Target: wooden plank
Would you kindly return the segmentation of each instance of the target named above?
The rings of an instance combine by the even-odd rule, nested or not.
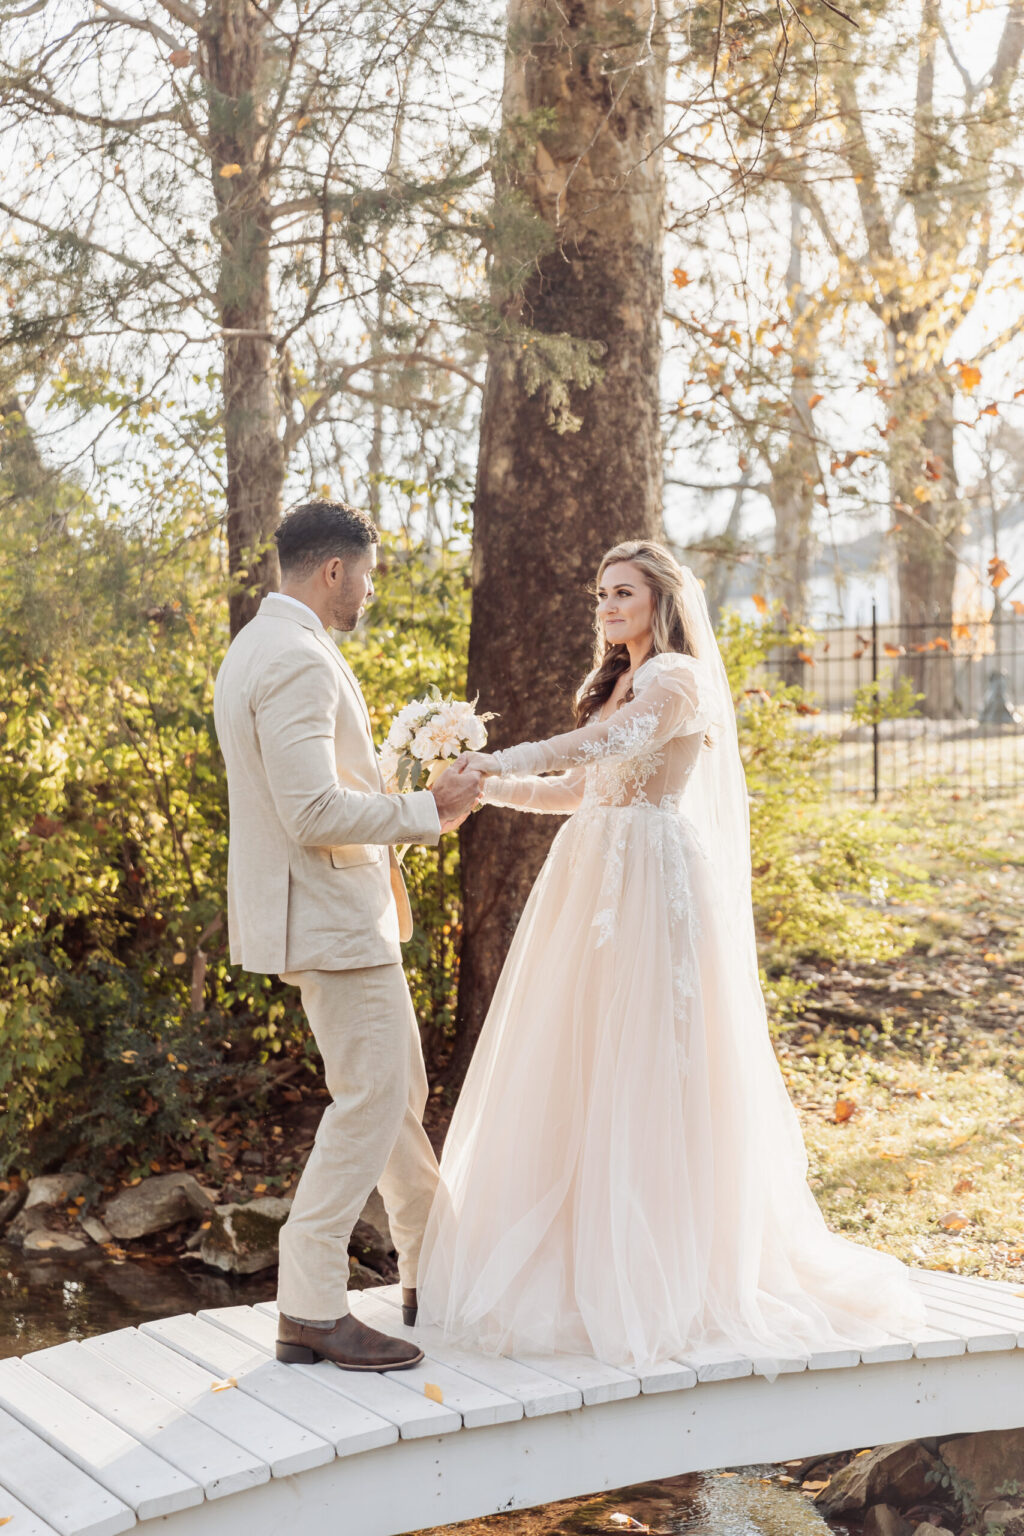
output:
[[[544,1355],[518,1352],[514,1357],[518,1363],[548,1374],[581,1392],[584,1406],[594,1406],[635,1397],[640,1394],[641,1384],[638,1376],[583,1355],[567,1354]]]
[[[523,1408],[520,1402],[435,1360],[386,1374],[399,1389],[431,1398],[435,1389],[440,1393],[443,1404],[459,1415],[463,1426],[467,1429],[514,1421],[523,1416]],[[276,1322],[277,1312],[276,1303],[261,1303],[257,1309],[272,1313]],[[352,1313],[358,1317],[359,1292],[351,1296]],[[354,1376],[364,1373],[349,1372],[344,1374]]]
[[[861,1352],[862,1363],[867,1365],[888,1364],[909,1360],[914,1357],[914,1344],[910,1339],[890,1336],[875,1345],[863,1348]]]
[[[439,1328],[406,1330],[398,1317],[397,1324],[402,1337],[416,1338],[427,1354],[435,1358],[444,1358],[438,1351],[445,1350],[457,1355],[466,1363],[458,1367],[470,1375],[478,1361],[483,1369],[497,1361],[507,1361],[513,1365],[522,1364],[511,1360],[509,1356],[476,1355],[471,1349],[447,1338]],[[687,1389],[696,1385],[696,1373],[690,1366],[674,1359],[648,1367],[640,1376],[641,1392],[659,1392]],[[372,1298],[372,1305],[379,1310],[376,1325],[394,1332],[397,1318],[378,1309],[383,1302],[395,1314],[401,1306],[401,1286],[394,1285],[369,1289],[359,1294],[361,1298]],[[561,1403],[558,1395],[578,1391],[548,1375],[552,1390],[550,1405],[543,1411],[562,1411],[579,1403]],[[540,1410],[530,1407],[528,1398],[523,1400],[527,1415]],[[541,1373],[536,1367],[523,1367],[534,1378]]]
[[[398,1439],[397,1429],[385,1419],[320,1387],[298,1379],[294,1373],[261,1350],[203,1319],[187,1314],[141,1324],[142,1332],[163,1342],[222,1379],[235,1378],[239,1389],[332,1444],[337,1454],[346,1455],[379,1448]]]
[[[56,1536],[54,1528],[38,1516],[11,1493],[0,1482],[0,1523],[12,1525],[8,1536]]]
[[[412,1439],[456,1432],[462,1428],[461,1416],[449,1408],[397,1386],[388,1374],[345,1372],[325,1361],[314,1365],[289,1365],[288,1369],[371,1410],[395,1425],[402,1439]],[[271,1356],[274,1352],[277,1330],[276,1313],[257,1307],[229,1307],[208,1312],[207,1319],[261,1348]]]
[[[861,1364],[861,1351],[857,1347],[837,1347],[830,1349],[824,1349],[813,1352],[808,1361],[808,1369],[812,1371],[842,1369],[853,1367]]]
[[[935,1272],[916,1272],[914,1278],[915,1289],[925,1304],[929,1322],[936,1326],[955,1330],[966,1339],[968,1352],[1015,1348],[1021,1337],[1021,1321],[1017,1315],[1010,1316],[1003,1299],[961,1287],[951,1286],[945,1277]]]
[[[136,1525],[136,1517],[130,1508],[4,1410],[0,1408],[0,1463],[4,1487],[61,1536],[116,1536]]]
[[[918,1288],[926,1296],[943,1297],[959,1311],[963,1307],[966,1317],[980,1317],[990,1321],[1001,1321],[1016,1330],[1018,1347],[1024,1344],[1024,1300],[990,1286],[983,1280],[934,1272]]]
[[[132,1436],[19,1359],[0,1360],[0,1405],[137,1514],[141,1520],[167,1515],[203,1502],[203,1489]]]
[[[965,1340],[968,1353],[1015,1350],[1017,1342],[1016,1330],[1001,1324],[965,1318],[961,1310],[955,1306],[948,1308],[930,1299],[928,1307],[928,1317],[933,1326],[945,1328],[952,1332],[961,1334]]]
[[[26,1356],[26,1364],[43,1374],[128,1432],[199,1485],[209,1500],[223,1497],[266,1482],[271,1474],[266,1463],[109,1362],[75,1342],[67,1342]]]
[[[415,1337],[427,1354],[435,1358],[443,1358],[437,1351],[441,1349],[456,1351],[467,1363],[459,1367],[472,1375],[472,1362],[510,1361],[510,1356],[475,1355],[470,1348],[447,1338],[439,1328],[406,1330],[397,1315],[401,1302],[401,1288],[398,1284],[384,1287],[374,1287],[360,1293],[360,1305],[372,1304],[377,1311],[377,1321],[373,1324],[394,1332],[397,1327],[402,1337]],[[642,1392],[661,1392],[687,1389],[696,1385],[697,1377],[692,1367],[680,1361],[669,1360],[654,1365],[639,1374]],[[549,1377],[554,1387],[562,1392],[579,1389],[567,1388],[565,1383]],[[379,1309],[382,1303],[392,1310],[390,1315]],[[538,1367],[528,1367],[532,1376],[539,1374]],[[563,1411],[552,1406],[546,1411]],[[531,1410],[528,1405],[526,1411],[529,1416]],[[536,1356],[538,1362],[544,1357]]]
[[[218,1379],[159,1342],[129,1328],[83,1341],[82,1347],[115,1365],[264,1461],[274,1478],[304,1471],[334,1458],[332,1445],[234,1388],[215,1390]]]
[[[169,1518],[159,1536],[280,1536],[282,1528],[301,1530],[301,1536],[337,1536],[340,1529],[364,1536],[395,1536],[396,1532],[444,1527],[465,1520],[694,1471],[736,1464],[753,1465],[827,1453],[837,1447],[1018,1427],[1024,1414],[1020,1389],[1021,1364],[1016,1352],[921,1361],[916,1359],[862,1369],[795,1373],[770,1384],[754,1375],[694,1391],[652,1395],[608,1404],[596,1411],[545,1415],[463,1434],[396,1444],[365,1457],[345,1458],[304,1475],[295,1485],[278,1482],[223,1503]]]
[[[526,1416],[574,1410],[582,1405],[582,1393],[546,1374],[542,1374],[506,1357],[476,1354],[446,1338],[441,1329],[433,1326],[406,1328],[398,1312],[379,1297],[375,1288],[360,1293],[356,1311],[362,1321],[417,1343],[424,1351],[428,1361],[443,1364],[521,1402]]]

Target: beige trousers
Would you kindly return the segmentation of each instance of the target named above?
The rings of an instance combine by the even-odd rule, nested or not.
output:
[[[289,1218],[280,1232],[279,1307],[288,1316],[306,1320],[332,1320],[347,1314],[348,1243],[354,1226],[373,1187],[378,1186],[387,1211],[403,1286],[415,1287],[420,1245],[438,1181],[437,1163],[421,1122],[428,1089],[416,1019],[401,964],[392,964],[361,969],[288,973],[281,979],[300,988],[304,1009],[324,1063],[326,1084],[332,1099],[321,1120],[312,1150],[296,1190]]]

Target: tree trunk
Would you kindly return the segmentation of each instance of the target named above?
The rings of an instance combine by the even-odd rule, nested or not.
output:
[[[280,516],[285,462],[281,433],[282,421],[270,278],[270,200],[267,164],[266,96],[270,83],[264,48],[264,13],[244,0],[217,0],[210,8],[201,33],[201,68],[208,92],[212,184],[218,211],[214,226],[221,253],[216,302],[223,331],[223,394],[227,492],[227,536],[229,571],[232,581],[229,603],[232,637],[253,617],[264,594],[277,586],[278,564],[271,536]]]
[[[572,386],[553,428],[552,395],[530,390],[530,338],[522,332],[491,347],[485,387],[475,502],[472,622],[468,689],[499,714],[491,735],[496,747],[570,728],[572,695],[590,665],[594,634],[592,582],[603,551],[625,537],[658,537],[660,530],[662,467],[659,397],[663,175],[661,160],[665,67],[659,15],[653,10],[636,19],[610,0],[575,0],[565,9],[551,0],[511,0],[503,112],[507,131],[538,113],[548,114],[539,138],[530,144],[530,169],[512,173],[499,195],[510,209],[526,200],[548,229],[547,249],[529,263],[520,286],[506,282],[494,295],[507,323],[557,338],[564,368],[574,339],[602,343],[601,376],[584,392]],[[464,913],[457,1038],[449,1079],[460,1081],[482,1024],[514,930],[558,823],[489,807],[468,820],[461,833]]]
[[[789,436],[779,458],[770,464],[771,483],[769,493],[775,519],[773,590],[782,603],[786,618],[795,625],[807,622],[815,491],[821,478],[815,443],[811,400],[818,361],[818,328],[814,314],[809,313],[808,296],[803,283],[803,254],[805,209],[797,192],[790,191],[791,228],[787,291],[791,307],[792,369],[789,408]],[[803,673],[790,679],[800,682]]]
[[[909,426],[906,439],[895,426],[890,439],[890,469],[899,599],[900,643],[908,653],[900,662],[900,674],[909,678],[915,690],[924,696],[919,706],[920,713],[940,719],[955,712],[950,668],[929,665],[933,653],[914,649],[947,631],[953,619],[953,596],[957,565],[956,551],[964,511],[954,469],[954,395],[952,383],[943,372],[904,384],[897,407]]]

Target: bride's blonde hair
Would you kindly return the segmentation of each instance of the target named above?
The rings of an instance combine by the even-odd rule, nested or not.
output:
[[[595,584],[598,589],[608,566],[629,561],[642,571],[654,599],[650,656],[667,652],[694,654],[683,623],[684,601],[684,581],[682,568],[668,550],[653,541],[631,540],[616,545],[602,557]],[[575,698],[576,726],[584,724],[600,710],[612,693],[618,678],[629,669],[630,659],[626,645],[609,643],[599,616],[595,614],[595,644],[593,668]]]

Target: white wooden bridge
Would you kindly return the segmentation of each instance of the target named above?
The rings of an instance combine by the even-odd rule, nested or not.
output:
[[[148,1522],[157,1536],[387,1536],[695,1470],[774,1461],[909,1438],[1024,1426],[1024,1295],[1013,1286],[921,1271],[914,1278],[928,1306],[928,1326],[914,1339],[880,1335],[871,1350],[829,1352],[793,1365],[768,1383],[750,1359],[719,1357],[669,1362],[640,1377],[581,1356],[497,1358],[467,1353],[429,1329],[402,1330],[396,1287],[357,1294],[353,1308],[364,1321],[418,1339],[428,1358],[412,1370],[387,1375],[344,1372],[329,1364],[282,1366],[273,1356],[277,1317],[273,1305],[227,1307],[158,1321],[0,1362],[0,1519],[15,1536],[112,1536]]]

